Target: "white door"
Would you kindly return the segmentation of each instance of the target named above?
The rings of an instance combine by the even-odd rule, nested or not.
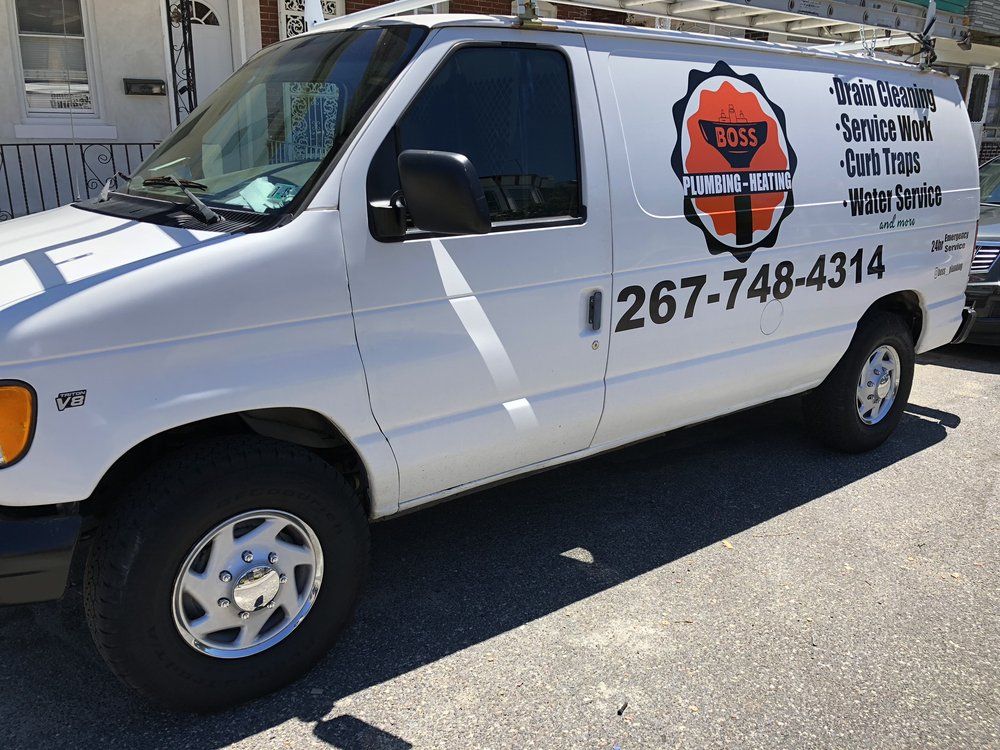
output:
[[[589,447],[602,414],[609,333],[607,309],[594,327],[588,321],[588,303],[594,292],[610,293],[611,265],[610,213],[604,149],[594,87],[584,44],[578,35],[500,30],[443,29],[411,67],[350,156],[344,174],[341,201],[352,303],[373,411],[398,461],[402,503],[498,475]],[[476,168],[491,207],[493,231],[479,236],[430,236],[411,233],[404,241],[378,241],[369,226],[368,200],[386,200],[398,183],[395,150],[422,148],[465,153]]]
[[[234,72],[234,64],[228,3],[223,0],[216,0],[210,3],[201,0],[192,0],[191,5],[191,29],[194,51],[197,93],[199,103],[204,102],[213,91]]]

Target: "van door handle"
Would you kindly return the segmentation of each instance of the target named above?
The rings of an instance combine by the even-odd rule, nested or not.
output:
[[[601,313],[602,293],[599,289],[591,294],[588,301],[588,322],[592,330],[599,330],[601,326]]]

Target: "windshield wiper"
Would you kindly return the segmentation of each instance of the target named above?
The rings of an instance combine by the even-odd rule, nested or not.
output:
[[[149,186],[166,185],[192,188],[202,190],[207,190],[208,186],[200,182],[183,178],[179,178],[173,175],[166,175],[148,178],[143,181],[143,186]]]
[[[142,186],[174,186],[180,188],[190,202],[194,206],[205,222],[211,224],[222,220],[221,216],[214,211],[193,193],[191,189],[207,190],[208,186],[198,182],[169,175],[145,179]]]
[[[117,178],[120,177],[125,180],[126,183],[131,181],[132,177],[120,171],[116,171],[112,177],[105,182],[96,201],[98,203],[105,202],[110,199],[111,188],[112,182],[117,183]]]

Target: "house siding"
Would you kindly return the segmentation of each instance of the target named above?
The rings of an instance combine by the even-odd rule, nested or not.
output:
[[[163,35],[162,12],[159,3],[112,4],[92,1],[85,3],[85,32],[89,55],[88,76],[97,111],[95,115],[81,114],[72,118],[75,126],[105,126],[117,131],[117,141],[149,141],[162,139],[171,129],[169,97],[125,96],[123,84],[124,77],[166,79],[166,59]],[[70,119],[64,115],[29,114],[25,111],[17,65],[8,65],[8,73],[0,78],[0,142],[35,140],[31,138],[17,138],[17,132],[37,133],[35,139],[56,141],[45,127],[67,127]],[[14,17],[13,0],[0,0],[0,38],[13,56],[18,54],[15,30],[12,26]]]

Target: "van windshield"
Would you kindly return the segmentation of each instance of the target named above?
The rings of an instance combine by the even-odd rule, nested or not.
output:
[[[980,179],[981,203],[994,204],[1000,204],[1000,158],[995,158],[980,167],[979,173]]]
[[[182,184],[206,204],[266,214],[283,211],[319,172],[325,160],[345,143],[374,102],[401,71],[426,35],[425,27],[401,26],[309,34],[274,45],[262,51],[226,81],[158,147],[131,179],[126,193],[187,204]]]

